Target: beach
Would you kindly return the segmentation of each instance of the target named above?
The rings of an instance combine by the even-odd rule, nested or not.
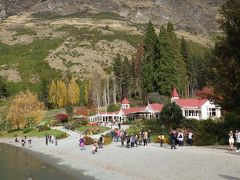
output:
[[[91,146],[87,146],[86,149],[81,151],[78,144],[79,134],[73,131],[66,131],[70,135],[69,137],[58,141],[58,145],[50,144],[47,147],[45,143],[45,138],[32,138],[32,142],[31,146],[27,145],[22,148],[32,151],[40,153],[45,156],[52,157],[58,159],[55,165],[69,167],[77,178],[81,179],[83,175],[97,179],[104,180],[133,180],[146,179],[144,180],[175,179],[231,179],[235,180],[240,179],[240,153],[228,150],[228,148],[220,146],[205,147],[187,146],[179,147],[175,150],[171,150],[169,145],[165,145],[161,148],[159,144],[151,143],[146,146],[142,146],[131,148],[121,147],[120,142],[110,144],[101,149],[95,154],[91,154]],[[9,139],[0,139],[0,142],[7,143],[16,146],[21,146],[21,143],[16,143]]]

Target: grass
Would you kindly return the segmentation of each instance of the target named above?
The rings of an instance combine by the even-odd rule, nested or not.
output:
[[[37,12],[39,13],[34,13],[33,12],[32,17],[36,19],[48,20],[52,20],[64,18],[91,18],[97,20],[102,19],[119,20],[124,20],[124,18],[118,14],[117,13],[109,12],[90,13],[82,12],[75,12],[70,14],[64,15],[59,14],[51,12]]]
[[[24,134],[22,130],[14,131],[9,133],[6,131],[0,131],[1,136],[0,137],[7,138],[13,137],[15,136],[22,137],[26,135],[28,137],[36,137],[40,138],[41,137],[45,137],[46,134],[50,134],[56,136],[54,137],[58,137],[61,136],[65,134],[66,133],[59,130],[53,129],[50,130],[44,131],[42,131],[34,130]]]
[[[50,50],[56,49],[63,41],[63,39],[51,39],[47,38],[45,39],[36,39],[31,43],[25,45],[19,44],[11,45],[7,45],[0,43],[0,65],[6,65],[9,67],[15,66],[12,68],[16,68],[19,71],[23,81],[19,83],[15,83],[9,82],[7,84],[7,88],[11,95],[16,93],[22,90],[29,89],[33,91],[38,91],[40,87],[39,83],[32,83],[29,81],[32,76],[33,75],[37,74],[40,79],[44,78],[46,79],[50,77],[53,79],[60,77],[60,72],[57,71],[49,67],[49,66],[44,60],[48,55]]]
[[[78,131],[83,132],[88,129],[99,128],[100,128],[100,130],[99,134],[103,133],[111,129],[111,128],[103,126],[82,126],[79,128],[77,128]]]
[[[128,34],[126,32],[118,31],[113,31],[113,34],[105,34],[105,35],[101,33],[96,30],[91,30],[88,28],[87,27],[79,28],[73,26],[67,25],[69,26],[63,26],[57,29],[57,31],[60,31],[67,32],[69,36],[71,36],[75,37],[78,42],[80,42],[84,40],[92,42],[92,45],[94,45],[100,40],[105,40],[111,42],[118,39],[118,40],[122,40],[127,42],[133,46],[134,47],[136,47],[139,43],[143,42],[143,38],[144,38],[142,35],[138,35]]]
[[[36,32],[29,28],[23,27],[19,27],[13,30],[17,32],[16,33],[14,36],[29,35],[36,35]]]
[[[188,43],[190,53],[197,56],[202,57],[204,57],[205,53],[209,52],[210,49],[199,44],[191,41],[187,41]]]

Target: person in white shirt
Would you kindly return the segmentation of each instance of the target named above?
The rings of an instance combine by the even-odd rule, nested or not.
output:
[[[188,136],[188,145],[192,146],[193,140],[193,134],[190,130]]]
[[[184,145],[184,137],[182,132],[180,131],[179,130],[178,137],[177,136],[179,143],[180,146],[182,146]]]

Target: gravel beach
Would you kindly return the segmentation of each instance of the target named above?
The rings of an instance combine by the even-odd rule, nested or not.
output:
[[[87,146],[85,150],[81,151],[78,144],[79,134],[72,131],[68,131],[66,132],[71,135],[65,139],[59,140],[58,145],[50,144],[46,147],[44,138],[32,138],[32,145],[30,146],[26,145],[24,148],[50,156],[59,159],[58,165],[66,165],[75,170],[79,170],[79,176],[82,174],[94,177],[101,180],[153,180],[168,179],[172,180],[177,179],[195,179],[209,179],[213,180],[218,179],[228,179],[235,180],[240,179],[240,153],[233,151],[229,151],[227,147],[201,147],[189,146],[179,147],[175,150],[171,150],[169,146],[159,147],[159,144],[152,143],[147,146],[142,146],[131,148],[121,147],[120,142],[116,143],[115,142],[99,150],[95,155],[91,154],[91,146]],[[21,143],[10,142],[10,139],[0,139],[0,142],[11,144],[17,146],[21,146]]]

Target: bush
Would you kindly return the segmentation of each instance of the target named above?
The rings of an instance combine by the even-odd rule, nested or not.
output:
[[[0,132],[0,137],[3,136]]]
[[[112,139],[110,135],[111,134],[106,134],[104,137],[104,145],[108,145],[112,143]]]
[[[11,133],[19,130],[17,129],[10,129],[6,132]]]
[[[31,128],[25,128],[24,130],[23,128],[23,133],[28,133],[33,130],[35,129]]]
[[[64,123],[68,121],[69,117],[67,114],[57,114],[55,118],[56,118],[56,120],[62,123]]]
[[[64,132],[64,133],[61,134],[56,136],[57,139],[63,139],[69,136],[68,135],[68,134]]]
[[[114,104],[112,104],[107,107],[107,112],[113,112],[121,110],[120,109],[120,105]]]
[[[46,125],[42,126],[39,126],[38,129],[39,132],[44,131],[50,130],[51,129],[47,126]]]
[[[86,126],[88,124],[88,120],[87,120],[83,119],[85,120],[80,120],[80,125],[82,126]]]
[[[94,144],[94,140],[89,136],[84,136],[85,144],[85,145],[89,145]]]

